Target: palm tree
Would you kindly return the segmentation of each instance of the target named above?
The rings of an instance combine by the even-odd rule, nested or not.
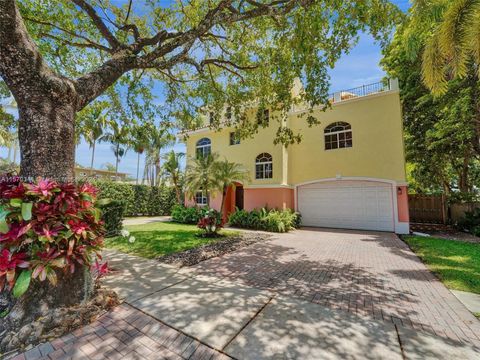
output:
[[[116,178],[118,178],[118,166],[121,158],[126,154],[127,150],[127,146],[129,143],[130,128],[126,124],[122,123],[120,124],[113,120],[109,122],[109,130],[98,140],[108,142],[112,144],[111,148],[114,154],[116,159],[115,168]]]
[[[173,150],[172,150],[163,156],[165,161],[163,166],[164,172],[170,179],[175,189],[177,201],[180,205],[181,201],[181,187],[180,185],[181,177],[180,160],[186,155],[181,152],[177,153]]]
[[[160,184],[161,168],[161,150],[172,144],[174,140],[173,135],[169,133],[167,129],[158,127],[151,123],[148,128],[148,144],[146,148],[146,154],[144,176],[145,177],[149,178],[151,185],[154,186]]]
[[[148,124],[145,125],[137,125],[132,128],[131,137],[131,144],[133,149],[137,154],[137,160],[136,179],[136,183],[138,186],[139,178],[140,157],[144,152],[148,144]]]
[[[117,179],[118,175],[118,169],[119,163],[121,159],[126,153],[126,148],[122,147],[121,147],[119,143],[117,143],[113,145],[112,144],[111,149],[114,154],[116,159],[115,166],[115,176]]]
[[[440,0],[432,4],[417,0],[412,10],[412,17],[420,19],[430,18],[433,25],[432,36],[427,40],[423,55],[422,71],[424,82],[435,94],[442,94],[446,93],[449,77],[464,78],[469,71],[469,64],[473,61],[476,65],[478,77],[478,68],[480,64],[480,0]],[[435,22],[440,12],[440,21]]]
[[[214,153],[208,155],[196,157],[187,167],[185,177],[186,193],[189,198],[193,198],[198,191],[202,191],[206,194],[207,202],[207,206],[210,207],[210,195],[218,189],[218,183],[215,176],[215,164],[218,158],[218,154]]]
[[[79,131],[92,150],[91,159],[90,169],[93,169],[94,165],[95,154],[96,144],[103,136],[103,132],[107,122],[105,116],[101,115],[105,107],[102,103],[98,103],[89,107],[87,111],[82,111],[79,117],[79,125],[80,131]]]
[[[215,179],[215,185],[222,195],[221,202],[220,213],[223,214],[225,198],[229,187],[232,186],[234,187],[236,183],[241,183],[250,179],[247,172],[239,163],[230,162],[226,159],[222,161],[215,162],[213,166],[213,171]]]

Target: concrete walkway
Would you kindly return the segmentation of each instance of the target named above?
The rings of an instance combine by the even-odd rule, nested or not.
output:
[[[478,294],[467,292],[456,290],[451,290],[452,293],[465,305],[467,309],[473,313],[477,313],[480,314],[480,295]]]
[[[124,226],[135,225],[141,225],[158,222],[162,222],[171,221],[171,217],[169,216],[156,216],[154,217],[133,217],[127,218],[123,220],[123,224]]]

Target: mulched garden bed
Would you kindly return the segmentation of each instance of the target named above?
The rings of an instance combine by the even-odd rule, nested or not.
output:
[[[211,258],[218,257],[223,255],[251,245],[255,243],[268,240],[272,238],[272,235],[264,233],[252,232],[244,232],[238,235],[226,237],[212,243],[203,245],[199,247],[163,256],[157,258],[158,261],[179,267],[192,266]]]
[[[464,232],[457,231],[451,230],[453,231],[432,231],[427,233],[433,237],[449,240],[467,242],[472,243],[476,243],[480,244],[480,237],[475,236],[471,234]]]
[[[473,243],[480,243],[480,237],[475,236],[469,233],[460,231],[449,225],[437,224],[425,224],[411,223],[410,228],[411,232],[418,232],[427,234],[433,237],[449,240],[466,242]]]

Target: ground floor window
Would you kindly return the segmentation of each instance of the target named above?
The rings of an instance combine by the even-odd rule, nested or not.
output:
[[[196,204],[200,206],[204,206],[207,205],[207,196],[206,192],[202,191],[197,191],[195,195],[195,200]]]

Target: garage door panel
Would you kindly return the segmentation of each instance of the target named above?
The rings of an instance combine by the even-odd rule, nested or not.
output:
[[[394,231],[393,217],[392,188],[390,184],[361,181],[334,181],[330,182],[321,182],[298,187],[298,208],[302,216],[303,225],[310,226],[333,227],[343,228],[390,231]]]

